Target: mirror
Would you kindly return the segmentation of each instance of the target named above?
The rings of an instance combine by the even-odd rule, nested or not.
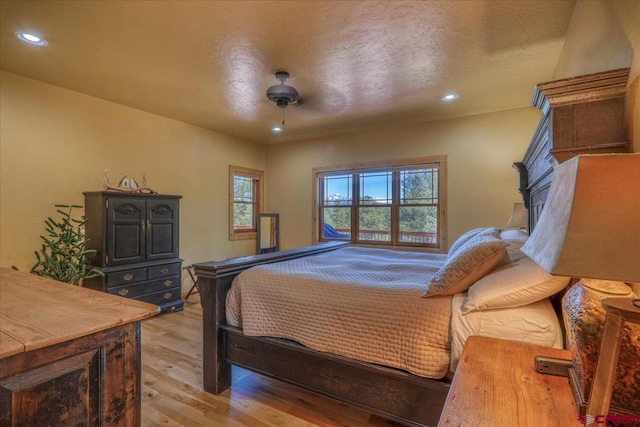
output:
[[[256,249],[257,254],[269,253],[270,252],[275,252],[279,250],[279,214],[266,214],[258,214],[257,228]]]

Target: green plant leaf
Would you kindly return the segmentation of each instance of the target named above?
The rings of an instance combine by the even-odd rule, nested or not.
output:
[[[42,245],[40,251],[34,251],[37,260],[30,272],[42,276],[50,277],[59,280],[78,285],[82,279],[89,275],[93,277],[104,276],[102,272],[93,268],[87,272],[87,263],[98,254],[96,250],[85,250],[87,239],[81,227],[86,223],[86,219],[78,219],[73,217],[73,208],[83,208],[79,205],[72,205],[56,204],[56,211],[61,218],[57,221],[50,217],[45,220],[45,229],[48,234],[49,238],[41,235]],[[66,212],[60,208],[68,209]]]

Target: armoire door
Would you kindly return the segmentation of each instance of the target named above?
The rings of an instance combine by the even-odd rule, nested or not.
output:
[[[107,245],[107,264],[112,266],[132,263],[145,262],[146,247],[145,230],[146,226],[145,209],[145,199],[110,197],[107,209],[107,233],[109,237]]]
[[[174,258],[178,258],[179,214],[179,203],[178,199],[161,199],[151,198],[147,200],[146,210],[147,222],[148,226],[147,233],[147,243],[146,260],[150,261]]]

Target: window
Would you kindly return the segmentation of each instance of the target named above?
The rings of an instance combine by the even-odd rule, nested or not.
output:
[[[316,233],[318,241],[342,240],[357,244],[377,244],[389,246],[416,246],[441,250],[446,247],[444,207],[445,209],[445,189],[446,157],[433,158],[365,165],[337,169],[329,168],[315,168],[316,188],[317,226]]]
[[[256,238],[257,228],[257,215],[261,212],[261,208],[263,189],[263,171],[244,168],[236,166],[230,166],[229,171],[229,180],[230,184],[229,195],[230,202],[229,217],[229,236],[230,240],[251,239]]]

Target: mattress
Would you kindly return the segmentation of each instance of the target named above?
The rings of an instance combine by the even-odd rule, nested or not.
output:
[[[405,370],[417,375],[430,378],[441,378],[448,372],[450,360],[450,341],[451,296],[421,298],[429,280],[446,260],[446,255],[369,248],[347,247],[330,252],[251,268],[243,272],[235,278],[226,301],[228,323],[242,328],[245,335],[278,337],[293,340],[315,350]]]
[[[295,341],[317,351],[326,352],[358,360],[405,370],[419,376],[436,379],[455,371],[464,344],[469,336],[476,335],[523,341],[541,345],[563,348],[562,331],[556,314],[548,299],[520,307],[461,313],[467,292],[443,297],[421,297],[432,276],[446,261],[447,255],[355,247],[346,247],[331,252],[250,268],[235,278],[226,300],[226,319],[228,324],[242,328],[245,335],[278,337]]]
[[[453,295],[452,302],[451,332],[452,338],[450,372],[455,372],[464,344],[469,336],[474,335],[526,342],[543,346],[563,348],[563,334],[557,314],[548,298],[524,306],[471,312],[463,315],[461,310],[467,295],[466,293]]]

